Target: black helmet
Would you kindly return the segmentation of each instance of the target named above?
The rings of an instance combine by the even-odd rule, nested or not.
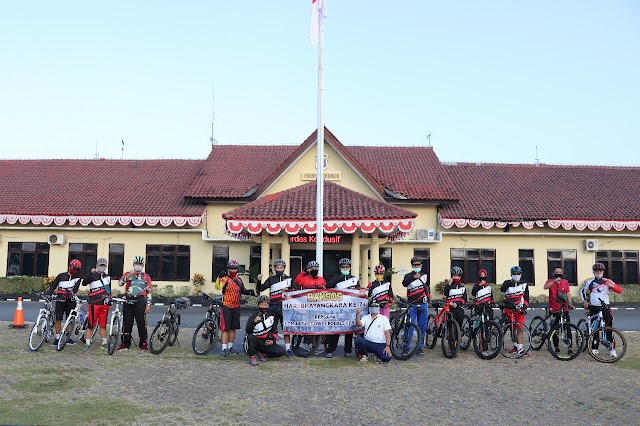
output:
[[[422,258],[418,257],[419,256],[414,256],[413,258],[412,256],[410,263],[413,263],[411,264],[418,262],[422,264],[423,263]]]
[[[270,301],[269,296],[265,295],[260,295],[258,298],[258,304],[263,303],[269,303]]]
[[[277,266],[281,265],[286,267],[286,262],[282,259],[278,259],[273,262],[273,267],[275,268]]]
[[[343,258],[339,260],[339,266],[346,265],[351,265],[351,260],[347,258]]]
[[[309,269],[313,267],[318,267],[320,266],[318,262],[314,260],[311,261],[307,263],[307,269]]]

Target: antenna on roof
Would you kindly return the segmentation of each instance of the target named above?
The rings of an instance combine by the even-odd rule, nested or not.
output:
[[[94,160],[95,158],[96,160],[99,158],[98,149],[98,141],[96,138],[96,148]]]
[[[213,88],[212,105],[212,109],[211,130],[211,135],[210,139],[212,150],[215,145],[219,142],[215,139],[214,135],[215,113],[215,79],[213,82]]]
[[[431,147],[431,140],[430,142],[431,137],[431,133],[430,132],[427,136],[428,143],[428,147]]]
[[[538,155],[538,148],[536,144],[535,151],[536,149],[535,165],[539,165],[540,163]]]
[[[121,140],[121,159],[123,159],[124,145],[124,140]]]

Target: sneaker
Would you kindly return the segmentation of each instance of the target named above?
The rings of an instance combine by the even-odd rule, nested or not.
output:
[[[102,345],[101,343],[100,349],[102,350],[106,350],[108,349],[108,345],[107,343],[103,343]]]
[[[57,347],[59,342],[59,339],[55,339],[52,344],[51,346]]]
[[[123,342],[117,349],[117,351],[125,351],[129,350],[129,347],[125,346],[125,345]]]
[[[516,347],[512,347],[514,348],[508,353],[514,354],[518,353],[518,349]]]
[[[555,347],[555,353],[560,353],[560,351],[559,347]]]
[[[318,355],[323,353],[324,351],[325,353],[325,348],[321,346],[319,346],[315,352],[315,355]]]
[[[484,357],[488,357],[490,355],[488,351],[482,351],[481,354]]]
[[[350,358],[354,356],[353,355],[351,352],[345,352],[344,355],[344,357]]]
[[[89,351],[91,346],[89,345],[91,344],[85,344],[83,348],[83,352],[85,352]]]
[[[224,348],[226,349],[222,349],[220,355],[222,356],[226,356],[230,353],[228,349]]]
[[[610,357],[616,358],[617,357],[617,353],[615,349],[611,349],[613,350],[610,350]]]
[[[327,352],[325,356],[327,358],[333,358],[333,353],[331,352]]]
[[[147,352],[149,351],[147,342],[143,342],[143,343],[139,345],[140,349],[143,351]]]
[[[230,354],[238,354],[239,352],[232,347],[227,349],[229,355]]]
[[[529,355],[527,351],[526,354],[524,349],[520,349],[522,350],[516,351],[517,354],[522,356],[525,357],[529,357]]]
[[[70,339],[67,341],[67,345],[74,345],[77,343],[74,340]]]
[[[87,344],[86,343],[86,339],[84,335],[82,335],[79,340],[83,343]]]
[[[567,353],[568,353],[569,357],[570,356],[574,354],[574,351],[571,349],[569,349]]]
[[[367,355],[363,355],[360,359],[359,362],[364,364],[368,362],[368,357]]]
[[[258,366],[259,364],[259,362],[255,356],[251,356],[250,359],[250,365],[254,366]]]
[[[291,349],[289,349],[285,351],[285,356],[288,357],[293,357],[293,353]]]
[[[375,363],[378,364],[382,363],[381,359],[380,359],[376,356],[374,354]]]
[[[591,349],[591,353],[594,355],[598,355],[599,353],[599,349]]]
[[[268,360],[267,355],[264,353],[259,353],[259,361],[262,362],[267,362]]]
[[[417,355],[423,355],[424,353],[424,352],[423,348],[419,348],[417,352]]]

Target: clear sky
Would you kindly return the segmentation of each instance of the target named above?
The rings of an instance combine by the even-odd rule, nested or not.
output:
[[[325,26],[325,123],[345,145],[427,145],[427,134],[441,161],[533,163],[537,152],[542,163],[640,165],[640,4],[637,0],[425,1],[328,0],[329,18]],[[210,149],[213,80],[215,84],[215,138],[222,144],[300,144],[317,126],[317,50],[307,40],[312,0],[213,0],[209,1],[117,1],[101,2],[3,1],[0,6],[0,158],[93,158],[96,149],[105,158],[120,158],[121,139],[125,141],[124,158],[205,158]]]

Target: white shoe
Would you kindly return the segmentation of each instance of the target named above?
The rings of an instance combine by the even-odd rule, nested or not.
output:
[[[617,356],[617,353],[615,349],[611,349],[613,350],[610,350],[610,356],[614,358],[618,357]]]
[[[363,363],[363,364],[368,362],[368,357],[367,355],[363,355],[360,359],[359,363]]]
[[[599,354],[599,350],[597,349],[592,349],[591,352],[593,355],[597,355]]]

